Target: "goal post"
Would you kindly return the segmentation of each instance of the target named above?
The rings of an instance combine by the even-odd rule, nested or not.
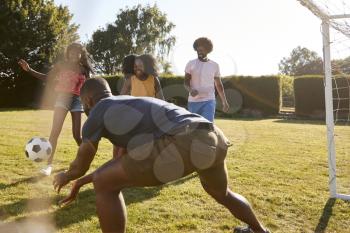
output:
[[[331,58],[330,49],[330,40],[329,23],[327,19],[324,19],[322,23],[323,46],[324,68],[324,75],[325,101],[326,115],[327,137],[328,160],[329,168],[329,179],[330,197],[336,198],[337,189],[336,186],[336,156],[335,152],[334,131],[334,126],[333,103],[333,99],[332,76]]]
[[[345,200],[350,200],[350,189],[347,191],[349,194],[341,194],[337,188],[336,144],[335,141],[335,123],[337,120],[338,107],[334,108],[333,104],[335,100],[340,101],[339,94],[336,99],[333,96],[333,92],[338,87],[333,88],[333,83],[337,86],[337,82],[332,73],[332,55],[331,46],[334,46],[331,37],[330,29],[338,32],[350,41],[350,5],[343,0],[338,0],[338,3],[343,7],[335,7],[335,1],[323,0],[298,0],[299,2],[321,20],[321,24],[323,47],[324,82],[325,100],[327,143],[328,164],[329,170],[329,190],[331,198],[337,198]],[[347,96],[349,102],[348,117],[350,114],[350,98]],[[350,57],[350,42],[349,45],[349,52],[348,56]],[[349,92],[350,97],[350,86],[348,86]],[[342,8],[341,12],[338,11]],[[338,20],[344,20],[341,22]],[[350,178],[348,182],[350,183]]]

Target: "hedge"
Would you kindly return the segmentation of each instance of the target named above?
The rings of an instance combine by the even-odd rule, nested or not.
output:
[[[324,84],[324,80],[323,76],[319,75],[320,76],[315,75],[311,76],[304,76],[296,77],[294,81],[295,105],[295,114],[300,117],[325,118],[325,99]],[[350,76],[336,76],[332,79],[333,93],[333,103],[334,109],[344,109],[337,112],[339,118],[346,116],[349,112],[349,92]]]
[[[281,93],[280,76],[246,77],[240,76],[242,77],[232,76],[234,77],[227,77],[222,79],[229,104],[235,108],[241,108],[240,113],[251,115],[258,113],[259,116],[266,116],[275,115],[279,113],[281,102]],[[185,79],[181,76],[160,78],[161,85],[164,93],[165,99],[178,105],[185,107],[187,104],[188,93],[185,89],[183,84]],[[108,81],[114,94],[118,94],[121,88],[123,80],[121,76],[105,76],[104,78]],[[237,90],[241,96],[242,104],[237,100]],[[218,101],[218,109],[220,109],[220,101]]]
[[[333,87],[335,88],[333,91],[333,105],[335,110],[338,110],[334,113],[336,114],[336,119],[344,119],[348,121],[349,120],[350,108],[350,76],[336,76],[333,80]]]
[[[222,78],[228,101],[231,107],[230,115],[237,112],[248,115],[268,116],[278,114],[281,102],[280,80],[279,76],[261,77],[239,77],[236,76],[232,77]],[[15,96],[11,95],[14,90],[2,90],[0,84],[1,95],[2,97],[0,102],[3,107],[7,106],[11,107],[18,106],[39,106],[47,108],[52,108],[54,101],[54,96],[53,86],[46,83],[46,88],[42,88],[43,83],[38,81],[34,83],[39,87],[34,92],[35,86],[28,88],[28,83],[24,82],[27,79],[24,79],[23,84],[26,88],[26,90],[35,93],[35,96],[30,94],[31,98],[25,98],[20,95]],[[187,106],[188,93],[184,87],[184,80],[183,76],[170,76],[160,77],[160,80],[166,100],[183,107]],[[110,76],[103,76],[108,82],[111,88],[113,94],[117,95],[120,91],[123,83],[123,79],[122,75],[114,75]],[[218,95],[217,98],[217,110],[221,111],[221,104]],[[22,91],[23,96],[28,96],[29,92]],[[41,99],[39,95],[40,91],[43,94]]]
[[[15,107],[23,107],[34,106],[40,99],[43,88],[43,82],[31,77],[27,73],[22,72],[20,76],[16,77],[17,78],[9,79],[4,77],[0,77],[0,108]]]
[[[294,84],[295,106],[295,114],[300,117],[304,117],[323,118],[324,116],[325,108],[324,85],[322,76],[302,76],[294,78]]]
[[[242,76],[238,77],[232,77],[224,81],[224,86],[226,90],[232,88],[237,89],[241,94],[243,98],[242,108],[241,113],[248,112],[248,114],[251,112],[256,112],[260,115],[267,116],[276,115],[279,113],[281,105],[281,84],[279,76],[272,76],[250,77],[246,77]]]

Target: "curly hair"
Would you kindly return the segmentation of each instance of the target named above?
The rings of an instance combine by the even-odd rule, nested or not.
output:
[[[211,40],[205,37],[201,37],[197,39],[196,39],[193,44],[193,47],[196,52],[198,47],[199,46],[203,46],[208,52],[209,54],[213,49],[213,44]]]
[[[136,59],[140,59],[143,63],[144,67],[144,72],[149,75],[158,76],[158,72],[156,59],[151,55],[149,54],[143,54],[141,55],[136,57]]]
[[[122,72],[124,75],[129,74],[133,74],[134,72],[134,66],[135,60],[137,56],[138,55],[132,54],[125,56],[122,63]]]
[[[94,73],[93,70],[92,66],[90,63],[88,53],[84,46],[79,43],[75,42],[67,46],[66,50],[65,55],[66,60],[68,60],[68,55],[70,51],[75,49],[79,51],[81,53],[80,64],[82,66],[83,70],[83,74],[87,76],[85,77],[89,77],[90,73]]]

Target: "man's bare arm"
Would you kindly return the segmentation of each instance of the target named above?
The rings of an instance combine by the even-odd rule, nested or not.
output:
[[[229,104],[228,104],[224,90],[224,88],[220,77],[215,77],[215,84],[216,90],[217,90],[221,100],[223,109],[224,112],[228,112],[229,110]]]
[[[194,89],[191,88],[191,83],[190,85],[191,78],[191,74],[187,73],[185,73],[185,78],[184,83],[185,89],[189,92],[192,97],[196,97],[194,96],[198,95],[198,91]]]
[[[96,153],[98,147],[98,143],[87,142],[83,142],[80,146],[76,157],[74,161],[71,163],[69,168],[66,172],[67,177],[69,181],[74,180],[82,176],[87,172],[94,157]]]
[[[191,90],[190,82],[191,80],[191,74],[187,73],[185,73],[185,77],[184,84],[185,88],[189,93]]]
[[[128,76],[126,77],[125,77],[122,88],[120,92],[120,95],[130,95],[131,85],[131,78],[132,77]]]
[[[161,86],[160,82],[158,77],[155,77],[155,86],[156,96],[158,99],[165,100],[163,92]]]

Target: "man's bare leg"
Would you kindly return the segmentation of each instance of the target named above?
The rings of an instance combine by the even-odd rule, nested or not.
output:
[[[220,204],[224,206],[238,219],[248,224],[251,229],[256,233],[264,233],[266,232],[263,226],[259,221],[256,216],[251,206],[245,197],[233,192],[228,188],[227,183],[227,173],[226,168],[224,163],[216,167],[208,170],[209,171],[200,172],[199,176],[201,180],[202,185],[206,192],[212,197]]]
[[[130,182],[121,164],[120,159],[116,159],[110,161],[106,163],[95,172],[93,176],[93,182],[96,195],[96,206],[101,228],[103,232],[123,233],[125,232],[127,219],[126,209],[122,193],[121,192],[122,188],[130,186]]]

